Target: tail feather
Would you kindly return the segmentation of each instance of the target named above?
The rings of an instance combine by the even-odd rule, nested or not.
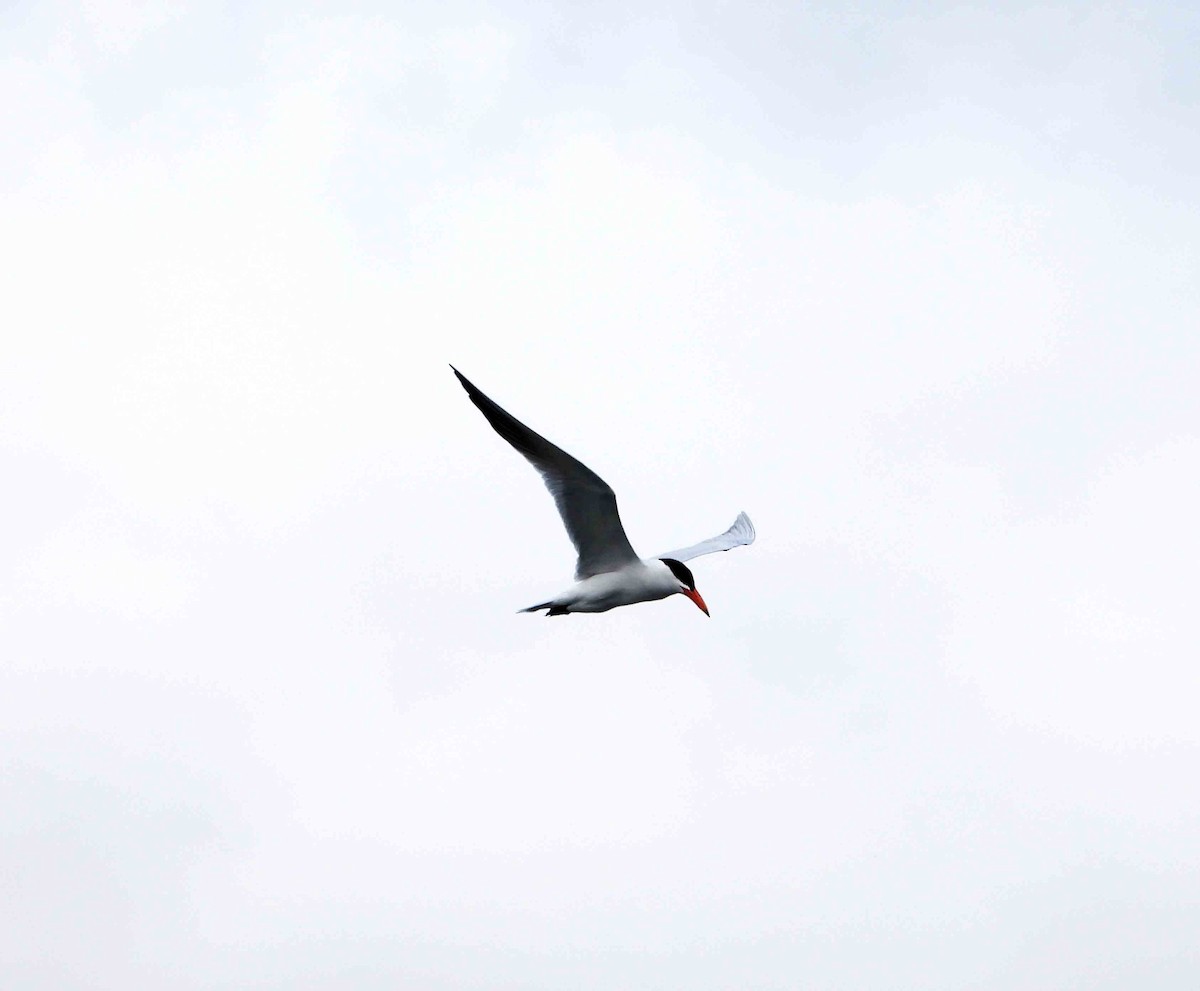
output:
[[[517,611],[521,613],[530,613],[538,611],[542,609],[547,609],[547,616],[567,615],[569,611],[566,607],[554,604],[551,600],[543,603],[537,604]]]

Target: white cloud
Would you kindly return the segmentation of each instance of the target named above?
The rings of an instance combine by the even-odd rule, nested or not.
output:
[[[184,15],[187,5],[177,0],[80,0],[79,9],[97,47],[106,57],[118,57],[126,55],[156,30]]]
[[[116,520],[92,513],[71,521],[52,535],[35,553],[19,575],[36,589],[37,596],[51,608],[110,613],[127,620],[158,619],[177,613],[185,606],[189,593],[189,582],[179,560],[139,548]]]
[[[191,7],[89,6],[94,48],[35,18],[1,71],[23,98],[3,111],[19,141],[3,172],[5,326],[0,376],[8,561],[0,578],[7,872],[21,881],[3,941],[28,985],[343,987],[784,986],[802,972],[824,986],[1058,986],[1103,978],[1189,986],[1196,799],[1184,783],[1194,760],[1197,451],[1191,381],[1190,214],[1124,176],[1084,168],[1066,150],[1124,156],[1075,90],[1109,63],[1050,62],[1009,88],[995,33],[1026,56],[1019,19],[861,20],[741,16],[716,38],[690,23],[592,23],[580,15],[385,11],[329,17],[268,7],[243,24]],[[614,483],[633,542],[647,554],[716,532],[745,507],[760,529],[755,547],[697,563],[712,620],[680,601],[554,621],[512,614],[570,573],[570,550],[538,479],[488,428],[453,383],[447,360]],[[247,58],[193,77],[164,69],[193,31],[241,45]],[[914,77],[904,61],[863,63],[858,42],[927,55],[944,32],[955,52]],[[1002,117],[1038,127],[1081,109],[1043,158]],[[1174,141],[1168,101],[1144,93],[1146,142]],[[810,65],[775,59],[789,32],[808,25]],[[1155,45],[1104,34],[1106,49],[1141,64]],[[144,105],[107,84],[115,73],[157,94]],[[757,76],[739,60],[753,41]]]
[[[961,570],[960,607],[947,646],[947,663],[961,676],[974,683],[1002,714],[1106,747],[1121,749],[1200,743],[1186,702],[1194,680],[1190,658],[1199,635],[1187,605],[1196,587],[1192,569],[1198,534],[1191,506],[1198,491],[1200,456],[1194,440],[1172,442],[1139,458],[1122,457],[1102,475],[1076,519],[1068,525],[1042,521],[993,530],[988,553],[976,558],[974,574]]]

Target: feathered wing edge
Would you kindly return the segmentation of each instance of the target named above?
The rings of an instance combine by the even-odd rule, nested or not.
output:
[[[707,554],[725,551],[753,543],[756,537],[756,533],[753,523],[744,511],[739,513],[733,524],[723,533],[689,547],[656,555],[660,559],[671,559],[683,561]]]
[[[613,489],[592,470],[518,420],[488,397],[452,365],[452,370],[472,401],[497,433],[529,461],[542,477],[556,504],[565,527],[577,553],[576,578],[581,579],[618,568],[639,559],[623,530]]]

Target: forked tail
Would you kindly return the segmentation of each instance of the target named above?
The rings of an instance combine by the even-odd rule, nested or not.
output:
[[[569,610],[562,606],[555,606],[552,601],[548,601],[518,610],[521,613],[532,613],[543,609],[547,609],[547,616],[567,615]]]

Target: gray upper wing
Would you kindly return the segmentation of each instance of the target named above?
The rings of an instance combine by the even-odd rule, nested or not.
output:
[[[658,559],[674,559],[682,562],[706,554],[729,550],[736,547],[750,544],[755,540],[756,534],[754,526],[746,513],[741,511],[731,527],[722,534],[686,548],[657,555]]]
[[[517,450],[538,470],[555,501],[569,536],[578,554],[575,578],[580,579],[615,570],[638,559],[626,535],[620,520],[614,491],[600,477],[580,462],[523,424],[500,407],[451,366],[472,401],[481,411],[495,430]]]

